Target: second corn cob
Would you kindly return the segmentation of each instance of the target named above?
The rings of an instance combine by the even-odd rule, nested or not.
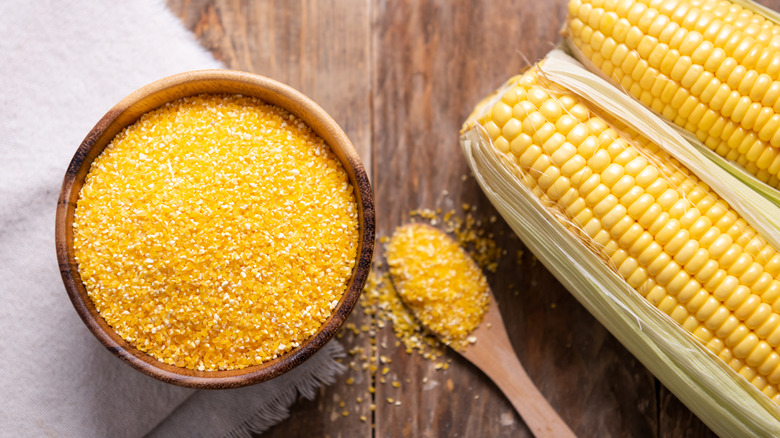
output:
[[[570,0],[566,34],[579,56],[655,112],[692,133],[705,145],[719,155],[744,167],[746,171],[775,188],[780,187],[780,44],[780,27],[760,14],[727,0]]]
[[[572,93],[545,80],[536,67],[509,81],[499,99],[481,103],[468,123],[470,127],[482,125],[496,149],[517,163],[522,170],[523,182],[596,250],[639,293],[695,336],[710,350],[774,401],[780,403],[777,386],[780,379],[780,255],[733,210],[694,175],[652,143],[617,120],[581,103]]]

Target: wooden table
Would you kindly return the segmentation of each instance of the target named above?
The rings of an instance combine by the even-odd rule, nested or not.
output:
[[[566,13],[566,0],[490,1],[404,1],[334,0],[322,1],[168,0],[169,6],[209,50],[229,68],[250,71],[288,83],[314,99],[342,125],[368,168],[374,185],[379,236],[390,235],[395,227],[408,221],[410,210],[424,208],[462,211],[464,202],[477,208],[473,213],[507,250],[495,274],[488,275],[517,353],[543,394],[580,437],[706,437],[714,435],[568,294],[564,288],[526,251],[518,264],[518,252],[524,248],[500,218],[492,224],[488,219],[496,213],[472,178],[462,178],[469,172],[458,147],[458,129],[479,100],[530,63],[536,62],[558,42],[561,25]],[[270,430],[265,436],[380,437],[527,437],[532,435],[497,388],[475,368],[451,352],[444,358],[451,361],[448,370],[435,370],[435,363],[396,347],[393,331],[387,326],[374,336],[379,354],[390,359],[386,385],[377,382],[375,395],[369,394],[371,372],[351,369],[334,384],[321,390],[315,400],[296,402],[290,418]],[[370,349],[371,335],[346,336],[340,340],[347,347]],[[359,308],[350,318],[360,328],[368,319]],[[780,10],[780,0],[771,0],[770,6]],[[403,384],[397,388],[388,383],[397,379]],[[384,257],[380,244],[374,258]],[[385,401],[389,398],[401,401],[399,405]]]

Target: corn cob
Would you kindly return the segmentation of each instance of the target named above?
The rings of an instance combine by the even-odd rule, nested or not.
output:
[[[583,104],[570,92],[546,80],[536,66],[522,75],[512,79],[498,101],[482,102],[466,126],[482,125],[495,148],[526,170],[520,175],[526,185],[599,253],[630,286],[687,330],[711,351],[775,402],[780,404],[780,280],[780,254],[771,246],[724,201],[677,161],[641,135],[619,121]]]
[[[655,112],[695,135],[704,145],[726,159],[739,164],[749,173],[773,187],[780,188],[780,53],[780,27],[760,14],[726,0],[570,0],[566,34],[578,56]]]

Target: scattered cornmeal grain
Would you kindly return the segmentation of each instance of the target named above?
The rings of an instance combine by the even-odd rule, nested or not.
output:
[[[371,317],[372,330],[383,327],[389,321],[397,338],[404,346],[407,353],[417,352],[425,358],[430,360],[438,358],[444,354],[441,342],[422,325],[402,301],[395,289],[384,265],[376,260],[360,299],[361,306],[366,314]],[[491,234],[486,233],[481,221],[474,218],[470,212],[461,217],[453,210],[443,211],[439,208],[435,210],[425,208],[409,211],[410,218],[414,221],[421,219],[430,224],[440,223],[447,233],[451,234],[461,247],[465,249],[477,264],[482,268],[492,272],[496,270],[502,251]],[[379,242],[386,244],[391,240],[388,236],[379,236]],[[371,364],[375,363],[375,346],[372,344]],[[362,369],[369,369],[369,364],[364,363]],[[469,210],[474,210],[469,204],[463,204]]]
[[[479,267],[458,244],[438,229],[422,224],[409,224],[396,229],[387,247],[387,260],[391,275],[401,297],[425,326],[440,336],[444,342],[457,350],[463,349],[467,344],[467,337],[481,322],[489,304],[489,291],[487,281]]]
[[[432,359],[442,356],[444,352],[444,348],[437,338],[421,325],[407,306],[403,304],[391,281],[387,272],[380,273],[380,267],[375,266],[370,273],[365,287],[360,299],[360,304],[366,314],[371,316],[376,326],[381,327],[385,321],[391,322],[392,328],[397,338],[403,343],[407,353],[416,351],[426,359]],[[376,361],[376,354],[372,354],[372,366]]]
[[[376,392],[376,385],[386,383],[391,370],[389,366],[382,366],[392,362],[390,357],[379,354],[375,337],[378,331],[389,322],[397,339],[393,346],[403,345],[407,353],[416,352],[427,360],[436,360],[444,354],[444,346],[438,338],[422,325],[400,298],[391,280],[385,264],[380,260],[375,260],[360,300],[362,311],[369,319],[369,323],[361,326],[359,332],[356,323],[347,323],[342,327],[340,334],[348,335],[346,342],[352,341],[361,333],[369,334],[370,346],[349,349],[349,355],[360,362],[350,362],[350,368],[353,372],[366,371],[370,373],[366,397],[371,399]],[[468,212],[459,216],[455,210],[444,211],[440,208],[433,210],[426,207],[408,212],[412,221],[430,224],[439,224],[472,258],[481,267],[489,271],[495,271],[500,258],[505,252],[497,245],[493,235],[486,232],[481,221]],[[449,362],[436,362],[435,370],[445,373],[449,367]],[[390,242],[389,236],[379,236],[378,240],[384,244]],[[395,388],[400,388],[401,382],[394,380],[390,384]],[[471,343],[476,342],[476,337],[466,337],[466,342]],[[469,211],[477,210],[467,205]],[[382,348],[387,348],[383,341]]]
[[[346,172],[325,143],[300,120],[283,110],[249,97],[204,95],[179,100],[147,114],[118,135],[93,164],[78,199],[74,225],[74,242],[80,275],[97,310],[122,338],[165,363],[198,370],[238,369],[268,361],[295,347],[317,331],[341,298],[355,263],[358,239],[357,206]]]
[[[423,219],[432,225],[443,223],[445,232],[450,233],[460,246],[465,249],[480,267],[490,272],[496,272],[499,260],[504,251],[496,242],[493,235],[485,231],[481,220],[476,219],[471,212],[477,209],[469,204],[462,204],[464,217],[457,216],[455,210],[449,210],[442,215],[441,209],[434,211],[430,209],[419,209],[413,210],[408,214],[413,220]],[[380,242],[385,243],[389,241],[388,237],[384,236],[380,238]]]

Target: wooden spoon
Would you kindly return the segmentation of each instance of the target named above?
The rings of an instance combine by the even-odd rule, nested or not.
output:
[[[462,356],[486,374],[502,391],[537,438],[554,437],[560,438],[576,436],[543,396],[531,380],[516,355],[510,342],[496,301],[491,291],[491,302],[482,322],[470,335],[477,338],[476,343],[470,344],[462,351],[458,351]]]
[[[485,373],[503,392],[537,438],[567,438],[576,436],[550,405],[530,379],[516,355],[510,342],[495,298],[491,290],[487,287],[490,303],[482,321],[468,336],[476,338],[476,342],[469,343],[457,352]],[[393,253],[394,240],[398,238],[403,248],[400,255],[392,257],[388,254],[392,282],[401,297],[422,324],[446,343],[446,336],[425,323],[425,311],[446,309],[420,308],[420,303],[407,302],[411,297],[404,293],[403,285],[418,278],[431,288],[424,289],[426,294],[436,295],[433,285],[438,279],[430,277],[439,272],[452,272],[466,265],[479,276],[484,275],[462,249],[447,252],[443,247],[451,248],[457,245],[450,237],[435,228],[426,226],[420,231],[428,234],[429,238],[421,238],[420,234],[415,235],[414,227],[420,228],[420,223],[399,228],[391,241],[388,253]],[[447,257],[442,256],[430,262],[436,264],[447,263],[446,269],[410,269],[408,264],[402,269],[393,269],[393,264],[419,263],[421,257],[435,258],[440,254],[434,254],[430,236],[431,232],[439,236],[432,238],[439,243],[438,249],[450,255],[454,252],[458,261],[441,261]],[[452,304],[438,296],[432,302],[447,305]],[[438,284],[452,284],[445,281]],[[434,324],[443,324],[438,321]]]

